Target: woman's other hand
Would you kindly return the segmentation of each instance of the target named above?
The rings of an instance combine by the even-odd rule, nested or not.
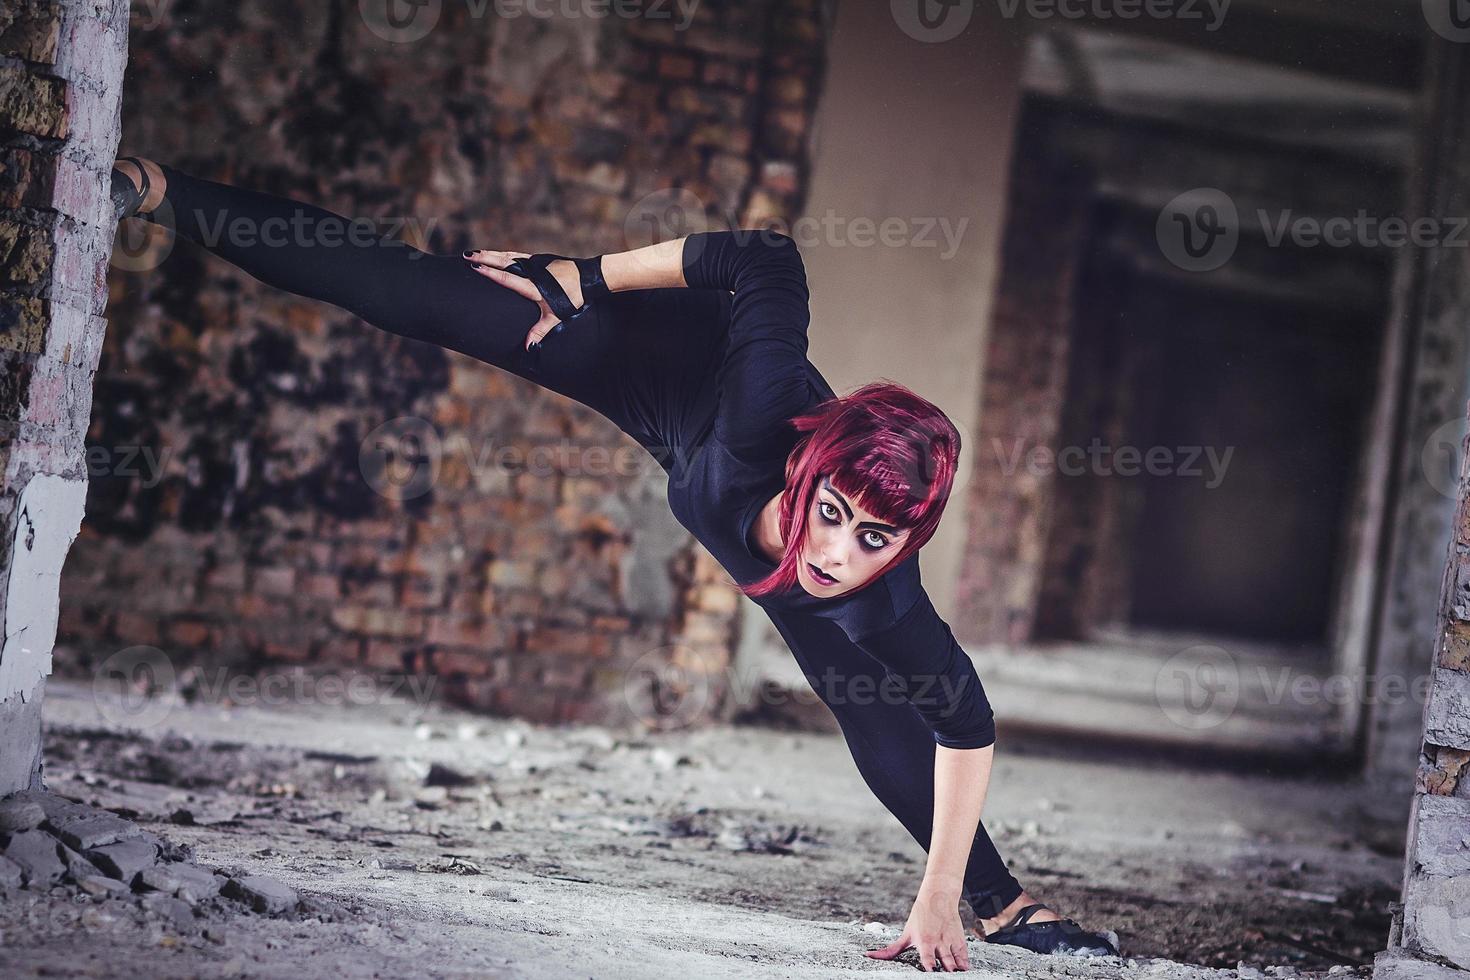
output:
[[[940,967],[948,971],[967,971],[969,967],[968,947],[963,925],[958,909],[959,893],[951,889],[931,888],[926,884],[921,887],[902,933],[896,941],[883,948],[866,952],[867,957],[886,960],[894,959],[908,948],[917,948],[922,969],[928,972]]]
[[[463,255],[477,273],[500,284],[537,303],[540,311],[540,316],[527,335],[524,345],[527,349],[539,342],[557,326],[559,321],[532,280],[506,270],[508,266],[517,259],[531,257],[528,253],[491,250],[469,250]],[[579,271],[571,260],[555,260],[547,266],[571,302],[578,308],[584,306]]]

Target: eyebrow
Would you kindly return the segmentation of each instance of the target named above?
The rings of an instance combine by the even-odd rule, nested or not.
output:
[[[832,486],[826,477],[822,478],[821,487],[834,495],[850,520],[854,517],[853,512],[844,496]],[[869,527],[896,535],[901,532],[899,528],[885,523],[870,521],[865,521],[858,525],[859,529]]]

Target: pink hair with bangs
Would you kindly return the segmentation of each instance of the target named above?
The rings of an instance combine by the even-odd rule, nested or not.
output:
[[[801,435],[786,460],[786,491],[779,506],[779,521],[784,548],[782,559],[769,575],[741,589],[749,597],[785,592],[798,585],[797,574],[809,519],[822,475],[827,475],[832,485],[880,520],[911,531],[884,570],[904,560],[933,536],[951,491],[957,469],[961,445],[959,431],[937,406],[903,386],[887,380],[868,383],[847,395],[829,399],[789,421]],[[880,571],[855,591],[863,589],[882,576]]]

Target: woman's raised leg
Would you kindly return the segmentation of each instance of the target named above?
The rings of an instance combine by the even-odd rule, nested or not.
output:
[[[503,369],[588,405],[621,424],[615,371],[609,369],[613,338],[600,317],[590,317],[546,340],[539,351],[525,351],[524,339],[538,316],[537,304],[475,273],[460,255],[432,254],[380,233],[371,219],[351,219],[309,203],[198,177],[164,164],[158,165],[166,180],[162,206],[150,217],[271,286],[335,305],[388,332],[454,350]]]

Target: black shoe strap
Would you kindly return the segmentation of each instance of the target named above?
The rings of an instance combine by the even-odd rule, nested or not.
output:
[[[590,258],[573,258],[553,253],[537,253],[527,258],[518,258],[507,266],[507,270],[531,280],[546,301],[553,314],[564,323],[577,319],[597,302],[611,294],[602,275],[600,255]],[[549,264],[559,260],[572,261],[578,269],[583,295],[583,305],[575,308],[558,280],[549,270]]]

